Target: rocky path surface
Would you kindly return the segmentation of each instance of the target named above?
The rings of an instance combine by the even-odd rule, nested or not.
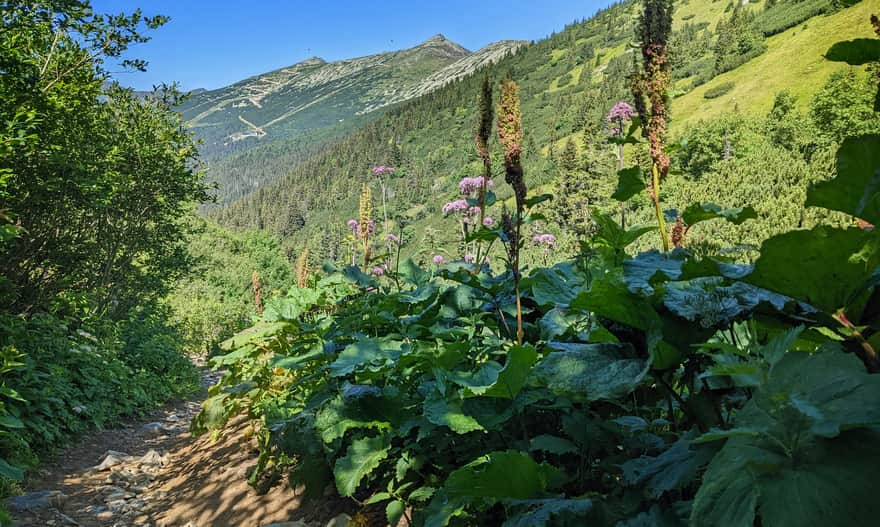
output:
[[[173,403],[142,421],[128,423],[119,428],[94,433],[64,452],[29,482],[26,494],[11,499],[8,504],[17,526],[26,527],[269,527],[344,527],[348,524],[347,505],[333,498],[304,504],[297,492],[283,482],[260,496],[245,480],[257,461],[257,453],[243,423],[232,426],[218,437],[191,437],[189,423],[199,411],[207,387],[217,381],[217,374],[204,372],[202,393],[192,400]]]

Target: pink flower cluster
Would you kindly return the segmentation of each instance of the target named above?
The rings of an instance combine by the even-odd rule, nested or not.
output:
[[[392,167],[385,166],[380,164],[372,169],[372,174],[377,177],[380,176],[392,173],[396,170]]]
[[[380,277],[384,275],[385,274],[385,270],[381,267],[374,267],[372,271],[372,274],[378,277]]]
[[[360,235],[360,226],[358,220],[351,219],[347,221],[347,225],[352,231],[352,235],[356,236]],[[369,220],[368,234],[371,235],[374,231],[375,224],[374,220]]]
[[[632,106],[625,102],[621,101],[615,104],[610,111],[607,117],[608,122],[619,121],[628,121],[632,119],[634,112]]]
[[[487,227],[491,227],[494,225],[495,221],[492,217],[486,216],[483,220],[483,225]]]
[[[385,237],[385,241],[387,242],[391,242],[396,244],[400,244],[400,238],[396,235],[392,233],[388,233]]]
[[[556,241],[556,237],[552,234],[546,233],[544,234],[539,234],[532,237],[533,242],[539,245],[545,245],[550,246],[555,245]]]
[[[467,201],[463,199],[459,199],[445,204],[442,208],[443,214],[448,214],[454,212],[463,212],[468,211],[469,207],[470,207]]]
[[[476,256],[475,255],[471,253],[467,253],[464,257],[464,261],[467,263],[472,263],[476,260]]]
[[[462,195],[468,196],[482,189],[484,181],[484,176],[479,176],[477,177],[464,177],[459,183],[459,188]],[[492,187],[494,183],[490,178],[486,183],[486,187]]]
[[[441,255],[435,255],[432,259],[432,260],[435,265],[439,265],[443,264],[445,260],[443,256]]]

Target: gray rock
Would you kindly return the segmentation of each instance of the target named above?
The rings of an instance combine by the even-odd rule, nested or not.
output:
[[[140,459],[140,463],[149,465],[160,466],[164,466],[166,463],[166,457],[155,450],[151,449]]]
[[[29,511],[42,510],[50,508],[63,508],[64,503],[68,497],[60,491],[55,490],[45,491],[36,492],[10,498],[7,502],[8,508],[15,511]]]
[[[110,493],[104,497],[104,502],[114,502],[120,500],[125,500],[130,499],[135,497],[135,494],[123,490],[119,490]]]
[[[296,521],[290,521],[274,523],[263,526],[265,527],[312,527],[305,522],[301,520]]]
[[[156,437],[167,434],[168,430],[162,423],[156,422],[144,424],[140,429],[141,431],[145,435],[149,437]]]
[[[105,454],[101,463],[95,467],[95,470],[102,471],[109,470],[113,467],[119,466],[129,460],[132,457],[123,452],[108,450]]]
[[[326,525],[326,527],[348,527],[351,522],[351,517],[347,514],[341,513],[330,520]]]

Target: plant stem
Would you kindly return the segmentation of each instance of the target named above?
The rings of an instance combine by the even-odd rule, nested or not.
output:
[[[659,229],[663,245],[663,250],[667,253],[670,249],[670,242],[664,217],[660,201],[660,179],[659,168],[656,163],[652,163],[652,201],[653,201]]]

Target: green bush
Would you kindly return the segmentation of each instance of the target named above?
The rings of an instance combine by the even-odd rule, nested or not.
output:
[[[790,0],[770,6],[757,16],[753,23],[754,27],[766,37],[780,33],[799,24],[804,21],[827,12],[831,9],[832,0]]]
[[[704,96],[705,99],[712,99],[717,98],[729,92],[734,88],[735,84],[733,81],[729,81],[717,85],[710,88],[705,91]]]

